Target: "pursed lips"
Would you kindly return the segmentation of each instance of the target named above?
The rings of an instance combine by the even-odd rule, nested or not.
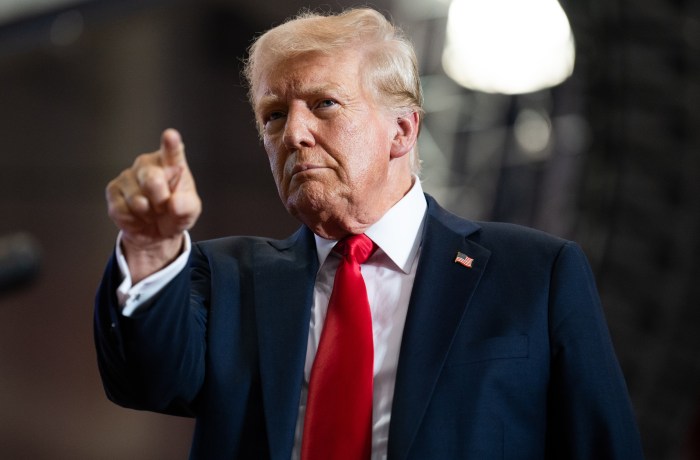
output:
[[[326,167],[324,166],[319,165],[304,163],[306,164],[299,164],[295,165],[292,169],[291,175],[294,176],[297,174],[316,169],[322,169]]]

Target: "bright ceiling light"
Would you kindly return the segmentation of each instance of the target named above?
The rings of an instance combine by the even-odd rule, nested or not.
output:
[[[554,86],[566,80],[573,71],[575,58],[574,39],[567,17],[557,0],[453,0],[449,10],[446,41],[442,61],[446,74],[462,86],[472,89],[490,93],[519,94],[531,92]]]

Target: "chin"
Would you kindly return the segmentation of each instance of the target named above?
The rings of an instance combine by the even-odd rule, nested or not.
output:
[[[299,197],[294,196],[288,199],[286,203],[286,208],[290,214],[298,218],[302,216],[318,216],[329,209],[328,203],[324,200],[320,200],[305,196]]]
[[[306,181],[295,187],[291,187],[287,196],[286,202],[289,208],[293,207],[302,210],[307,210],[318,212],[326,208],[333,201],[331,188],[317,181]]]
[[[337,201],[325,194],[295,193],[297,194],[290,195],[286,201],[286,208],[290,214],[307,225],[312,228],[320,223],[325,222],[333,216],[339,208]]]

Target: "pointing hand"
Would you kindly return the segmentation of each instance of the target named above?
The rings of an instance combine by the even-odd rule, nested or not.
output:
[[[107,185],[106,196],[108,207],[108,214],[122,232],[122,247],[127,259],[134,283],[159,270],[176,258],[181,250],[183,239],[183,232],[193,227],[201,212],[201,201],[197,193],[195,183],[186,160],[184,146],[179,133],[173,129],[163,131],[159,150],[138,156],[132,166],[124,171]]]

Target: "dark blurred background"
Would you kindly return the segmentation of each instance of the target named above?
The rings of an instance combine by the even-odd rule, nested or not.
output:
[[[30,257],[42,257],[37,276],[21,285],[11,281],[0,285],[0,456],[5,459],[186,459],[193,421],[123,409],[108,403],[99,381],[92,341],[91,317],[94,292],[117,232],[106,215],[103,195],[105,183],[130,164],[136,154],[157,149],[161,130],[173,126],[181,130],[204,203],[204,213],[192,236],[198,239],[234,234],[258,234],[283,237],[298,226],[280,205],[239,76],[241,60],[252,37],[306,6],[335,10],[358,4],[339,0],[328,2],[221,0],[188,1],[140,0],[0,0],[0,270],[16,259],[17,247],[26,243]],[[577,56],[573,77],[555,87],[518,95],[491,94],[458,86],[442,72],[441,59],[448,4],[446,0],[383,0],[370,3],[400,23],[414,40],[420,59],[428,113],[421,139],[424,188],[464,217],[524,223],[579,242],[587,253],[596,274],[611,332],[638,416],[648,459],[699,459],[700,316],[700,3],[695,0],[561,0],[575,35]]]

